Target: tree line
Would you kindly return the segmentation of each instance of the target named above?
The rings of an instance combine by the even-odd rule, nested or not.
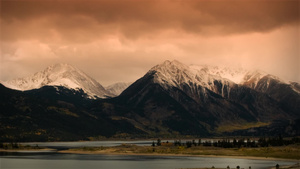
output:
[[[181,140],[174,140],[174,142],[173,143],[165,142],[162,143],[161,139],[158,139],[156,143],[153,140],[152,146],[160,146],[164,145],[171,146],[169,145],[180,146],[185,146],[188,148],[194,146],[210,146],[226,148],[233,148],[250,147],[254,148],[255,147],[260,147],[277,146],[281,146],[293,144],[300,143],[300,138],[298,137],[297,137],[286,139],[280,136],[276,137],[270,137],[268,138],[262,137],[258,139],[241,138],[237,139],[236,138],[230,139],[225,139],[214,141],[209,141],[207,140],[203,141],[199,138],[198,141],[194,140],[182,142]]]

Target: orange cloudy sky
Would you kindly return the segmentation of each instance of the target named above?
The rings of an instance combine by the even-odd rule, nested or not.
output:
[[[258,68],[288,80],[300,82],[299,38],[299,11],[300,1],[294,0],[210,0],[79,0],[1,0],[0,26],[0,52],[1,58],[0,81],[8,80],[13,78],[27,76],[43,69],[52,64],[59,63],[68,63],[79,68],[104,85],[108,85],[112,83],[122,81],[129,82],[134,81],[146,73],[151,67],[166,60],[177,60],[186,64],[205,64],[241,66],[245,68]]]

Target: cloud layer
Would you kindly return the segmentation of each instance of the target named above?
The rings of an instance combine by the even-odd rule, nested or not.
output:
[[[17,76],[24,75],[40,70],[49,63],[64,62],[74,64],[104,83],[108,84],[115,81],[132,81],[142,75],[152,66],[166,59],[177,59],[187,64],[191,63],[230,62],[247,67],[259,67],[286,77],[292,80],[299,80],[299,27],[299,0],[264,0],[260,1],[236,0],[223,1],[189,0],[123,0],[65,0],[61,1],[47,0],[1,0],[1,51],[1,80],[6,80]],[[10,69],[14,69],[24,73],[18,74]],[[278,71],[278,65],[283,69]],[[120,75],[113,77],[112,73]]]
[[[45,41],[51,41],[53,37],[57,37],[67,41],[80,43],[93,40],[98,37],[119,33],[126,38],[132,39],[139,38],[169,30],[174,30],[206,36],[215,35],[225,35],[252,32],[266,32],[286,25],[299,23],[299,1],[242,1],[238,0],[234,1],[194,1],[190,0],[174,1],[145,1],[129,0],[121,1],[111,0],[109,1],[2,1],[2,8],[1,16],[2,24],[2,39],[11,41],[32,38],[36,38]]]

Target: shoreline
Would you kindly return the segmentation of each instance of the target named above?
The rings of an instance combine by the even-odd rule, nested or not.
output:
[[[105,155],[121,155],[140,156],[162,156],[181,157],[199,157],[218,158],[230,158],[243,159],[258,160],[262,160],[281,161],[300,162],[300,160],[292,159],[279,158],[269,157],[262,157],[248,156],[244,156],[218,155],[200,155],[182,154],[175,154],[157,153],[137,153],[127,152],[123,153],[115,152],[95,151],[91,151],[75,150],[60,150],[62,151],[57,151],[57,153],[72,154],[91,154],[96,155],[94,154]]]

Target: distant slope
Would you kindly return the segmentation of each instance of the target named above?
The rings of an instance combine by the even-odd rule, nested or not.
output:
[[[58,64],[50,66],[41,72],[38,72],[33,75],[28,77],[11,80],[3,83],[6,87],[13,89],[25,91],[26,90],[36,89],[40,88],[44,86],[63,86],[70,89],[82,89],[86,93],[87,93],[89,97],[93,98],[97,97],[102,98],[114,96],[114,95],[104,89],[104,87],[95,80],[90,77],[80,70],[70,65],[66,64]]]
[[[288,83],[281,80],[277,77],[268,74],[262,75],[259,73],[253,75],[242,84],[259,92],[265,93],[266,94],[278,102],[278,103],[283,110],[292,116],[296,117],[300,116],[300,84],[295,82],[288,82]]]
[[[128,83],[122,82],[117,82],[119,83],[115,83],[104,88],[107,90],[107,91],[117,96],[121,94],[126,88],[132,84],[132,82]]]

